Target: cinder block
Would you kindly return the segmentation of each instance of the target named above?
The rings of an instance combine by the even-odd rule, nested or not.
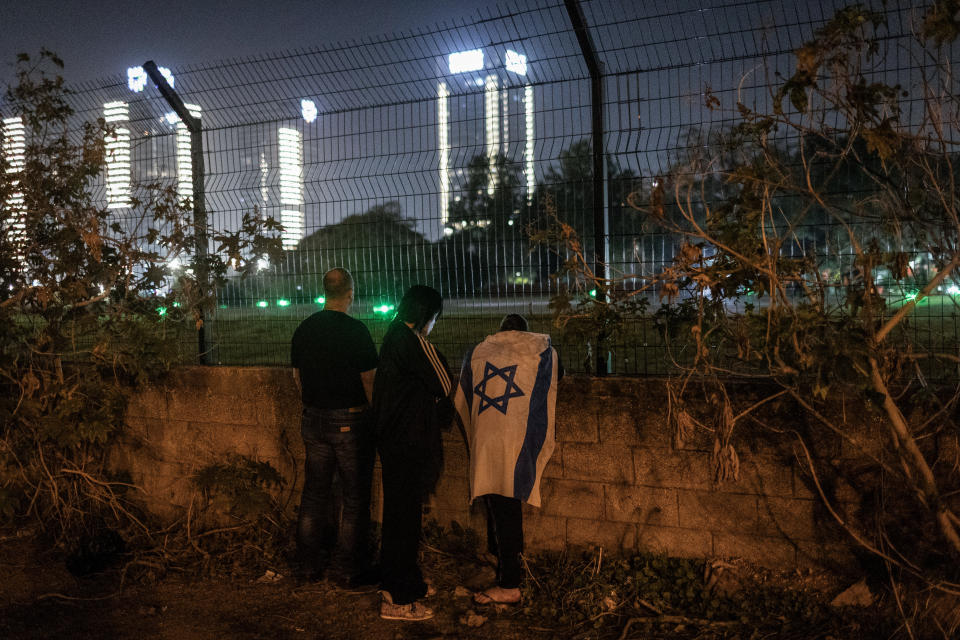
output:
[[[694,451],[675,451],[667,449],[637,448],[633,450],[636,485],[689,489],[700,489],[707,490],[713,487],[713,475],[711,454]]]
[[[543,478],[561,478],[563,474],[562,455],[563,457],[563,444],[558,443],[553,453],[544,470]]]
[[[742,558],[765,567],[779,569],[788,569],[796,567],[796,559],[795,546],[782,538],[725,532],[714,532],[714,555],[721,557],[735,557]]]
[[[568,518],[567,523],[567,543],[572,546],[593,547],[602,547],[607,550],[615,552],[634,549],[636,541],[636,529],[635,525],[614,522]]]
[[[673,442],[673,434],[669,424],[665,407],[658,407],[653,410],[638,410],[633,427],[637,435],[638,444],[643,447],[669,449]]]
[[[774,536],[779,535],[794,541],[803,540],[813,540],[817,538],[819,526],[816,521],[817,501],[792,498],[759,497],[759,533]]]
[[[468,478],[470,471],[470,460],[468,455],[466,446],[461,440],[460,442],[452,441],[445,443],[443,453],[443,475],[447,475]]]
[[[185,421],[169,419],[164,421],[164,428],[159,437],[148,442],[155,447],[161,459],[171,461],[181,461],[184,455],[192,456],[196,454],[196,449],[194,441],[194,435],[190,430],[190,423]]]
[[[758,523],[757,497],[753,495],[745,495],[693,490],[680,490],[678,494],[679,512],[679,523],[682,527],[721,531],[756,532]]]
[[[638,408],[635,399],[627,397],[599,401],[598,412],[598,419],[599,441],[604,444],[626,447],[640,444]]]
[[[748,452],[743,452],[740,456],[740,479],[719,483],[715,486],[716,490],[734,493],[753,493],[759,495],[790,497],[794,496],[792,463],[782,459],[756,456]]]
[[[693,558],[706,558],[713,555],[713,540],[709,531],[694,529],[650,525],[637,527],[637,548],[648,552],[676,557]]]
[[[821,465],[817,470],[817,479],[827,496],[837,501],[855,502],[859,501],[861,497],[858,491],[846,480],[828,465]],[[799,498],[814,499],[820,499],[821,497],[812,477],[809,473],[805,465],[795,465],[793,473],[794,477],[794,496]]]
[[[547,550],[560,550],[566,545],[566,519],[541,513],[525,513],[523,517],[524,541],[526,551]]]
[[[627,447],[608,444],[590,444],[568,443],[564,445],[563,464],[563,473],[565,478],[629,484],[634,482],[633,459],[632,451]]]
[[[434,502],[437,506],[437,508],[454,510],[465,509],[469,507],[470,498],[469,483],[468,478],[448,475],[441,475],[436,488]]]
[[[210,421],[211,411],[206,394],[200,393],[194,390],[169,389],[167,393],[169,419],[191,422],[203,422]],[[234,398],[234,404],[236,404],[236,398]]]
[[[564,443],[576,442],[585,443],[595,443],[599,442],[598,427],[598,416],[593,404],[595,400],[588,399],[583,402],[575,403],[568,400],[558,402],[555,421],[556,441]]]
[[[137,448],[142,446],[156,450],[155,443],[163,439],[166,425],[165,421],[159,418],[140,417],[127,415],[125,419],[126,431],[125,435],[129,438],[128,443],[124,443],[124,446],[130,446]]]
[[[679,527],[678,501],[677,491],[673,489],[627,486],[606,485],[604,489],[605,495],[605,518],[611,521]]]
[[[169,415],[167,403],[167,395],[163,388],[153,386],[149,386],[140,390],[129,399],[126,409],[126,417],[138,417],[156,419],[164,419]]]
[[[267,431],[272,434],[278,432],[281,428],[281,424],[275,403],[267,399],[256,401],[254,410],[249,412],[250,406],[247,413],[252,414],[254,420],[253,424],[257,425],[261,431]],[[240,424],[250,424],[246,419]]]
[[[541,485],[542,514],[599,520],[603,518],[603,484],[570,480],[544,479]]]

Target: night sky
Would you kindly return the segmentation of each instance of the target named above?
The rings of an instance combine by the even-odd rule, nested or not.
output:
[[[42,45],[58,53],[66,63],[65,75],[69,82],[92,80],[125,73],[126,68],[153,58],[159,65],[174,68],[182,64],[211,62],[223,59],[299,48],[314,47],[411,30],[476,17],[477,9],[494,4],[480,0],[276,0],[269,2],[262,0],[169,0],[159,3],[144,3],[127,0],[0,0],[0,84],[10,80],[17,52],[36,53]]]

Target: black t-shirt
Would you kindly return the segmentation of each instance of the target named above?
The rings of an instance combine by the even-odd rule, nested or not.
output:
[[[342,312],[324,309],[306,318],[295,331],[291,345],[291,363],[299,370],[302,387],[302,400],[304,405],[320,409],[339,409],[367,405],[360,374],[376,368],[378,361],[376,349],[369,332],[363,323]]]

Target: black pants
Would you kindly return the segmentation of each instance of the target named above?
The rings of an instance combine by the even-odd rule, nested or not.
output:
[[[495,494],[487,494],[482,496],[487,512],[487,530],[488,550],[498,558],[497,582],[500,587],[507,589],[519,588],[522,578],[521,555],[523,550],[522,510],[520,500]]]
[[[390,593],[394,604],[408,604],[424,596],[427,589],[418,562],[419,547],[422,528],[422,507],[420,469],[409,457],[397,452],[381,449],[382,483],[384,495],[381,555],[381,588]]]
[[[335,571],[348,577],[364,572],[369,566],[370,558],[368,543],[370,494],[374,454],[365,413],[345,410],[322,411],[306,407],[303,413],[301,428],[306,454],[304,483],[297,528],[297,550],[298,560],[306,572],[320,572],[330,563]],[[332,487],[335,474],[342,492],[342,511],[340,515],[338,537],[336,515],[331,526],[331,509],[334,498]]]

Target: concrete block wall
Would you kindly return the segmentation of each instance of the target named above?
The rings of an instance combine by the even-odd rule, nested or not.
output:
[[[567,546],[603,546],[606,551],[643,550],[683,557],[740,557],[776,568],[849,562],[841,536],[802,479],[791,450],[780,445],[737,446],[741,459],[740,480],[717,485],[713,481],[712,442],[705,436],[680,448],[673,447],[667,416],[664,382],[655,380],[568,378],[560,383],[557,414],[557,449],[544,474],[541,509],[524,506],[527,549],[557,549]],[[181,515],[192,497],[191,475],[204,466],[234,453],[269,462],[289,480],[282,498],[293,508],[299,500],[303,453],[299,433],[300,403],[289,368],[207,368],[193,367],[176,371],[165,386],[146,390],[131,402],[127,417],[131,438],[117,449],[117,465],[133,470],[135,481],[146,489],[152,510],[166,517]],[[482,506],[469,504],[467,449],[455,428],[445,435],[444,471],[427,515],[446,525],[452,520],[485,533]],[[856,451],[844,452],[839,442],[827,442],[821,453],[828,456],[856,455]],[[852,511],[852,502],[839,505]]]
[[[524,507],[527,546],[558,549],[565,545],[603,547],[607,550],[642,550],[684,557],[740,557],[775,568],[846,564],[853,560],[840,542],[844,539],[805,484],[789,447],[769,446],[752,450],[741,444],[738,448],[741,464],[739,481],[715,484],[711,441],[704,437],[677,449],[667,422],[666,393],[663,380],[583,379],[562,380],[558,395],[556,451],[544,474],[541,508]],[[482,505],[467,505],[468,466],[465,448],[458,434],[447,437],[444,475],[432,508],[439,522],[452,520],[485,531]]]
[[[185,513],[195,492],[191,477],[209,464],[227,461],[232,454],[270,463],[288,482],[278,496],[285,504],[297,493],[302,482],[303,447],[299,432],[300,402],[291,369],[258,367],[232,368],[183,367],[174,371],[163,384],[143,390],[128,404],[125,437],[112,452],[113,465],[130,471],[136,484],[142,487],[150,510],[162,518],[180,517]]]

